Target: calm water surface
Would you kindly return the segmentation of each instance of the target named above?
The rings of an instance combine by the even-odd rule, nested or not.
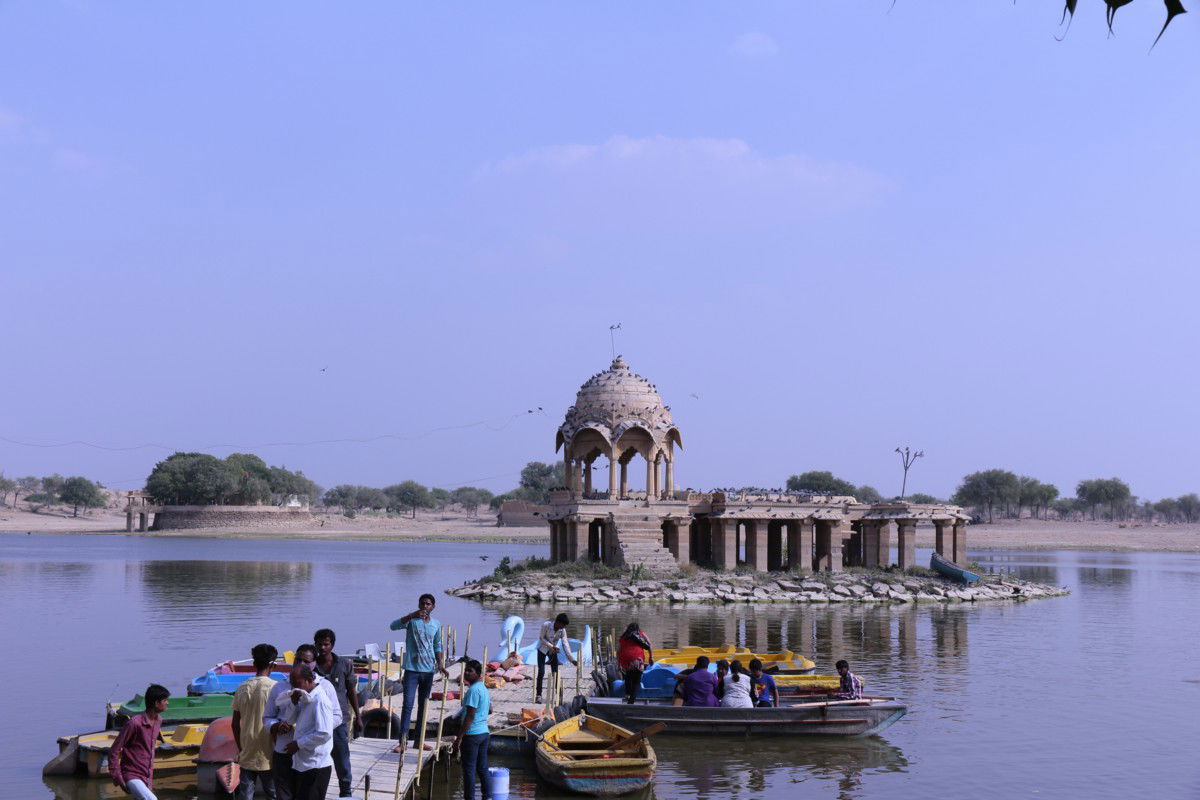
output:
[[[182,695],[186,682],[220,659],[248,656],[249,646],[264,640],[287,649],[309,639],[316,627],[334,627],[343,651],[389,638],[388,622],[412,608],[417,594],[428,589],[439,595],[438,618],[463,630],[468,622],[495,648],[503,616],[523,612],[529,626],[558,609],[609,629],[637,617],[656,646],[734,642],[771,650],[785,646],[811,654],[826,673],[837,658],[847,657],[873,693],[894,693],[908,702],[910,713],[881,736],[862,740],[776,739],[692,739],[655,737],[660,763],[652,798],[912,798],[924,795],[1123,798],[1140,789],[1164,798],[1200,798],[1200,760],[1194,755],[1200,705],[1200,624],[1194,615],[1200,596],[1200,555],[982,551],[975,554],[987,567],[1071,588],[1072,596],[1017,604],[877,607],[554,607],[485,606],[440,594],[441,589],[484,573],[503,556],[544,555],[545,547],[440,543],[354,543],[0,534],[0,607],[10,649],[7,723],[0,731],[0,798],[97,798],[115,796],[105,782],[73,779],[42,780],[39,768],[56,752],[55,737],[100,728],[106,700],[126,699],[155,681]],[[511,762],[514,797],[559,798]]]

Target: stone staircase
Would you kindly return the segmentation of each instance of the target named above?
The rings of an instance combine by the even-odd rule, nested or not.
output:
[[[661,520],[649,509],[622,509],[612,515],[613,522],[616,533],[617,551],[623,564],[630,567],[641,563],[649,573],[655,575],[673,574],[679,567],[672,553],[662,546],[663,533]]]

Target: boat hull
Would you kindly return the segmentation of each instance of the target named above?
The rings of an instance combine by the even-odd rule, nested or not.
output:
[[[162,731],[156,747],[153,765],[156,773],[194,770],[202,741],[208,726],[201,724],[186,724]],[[109,775],[109,753],[119,731],[109,730],[79,735],[75,742],[81,771],[92,777]]]
[[[657,762],[654,750],[644,738],[625,754],[617,755],[606,750],[613,744],[632,735],[630,731],[610,722],[590,716],[581,715],[565,720],[550,728],[535,748],[535,765],[540,776],[550,783],[577,793],[601,797],[618,796],[643,790],[650,784]],[[585,744],[579,744],[579,733],[584,733]]]
[[[931,555],[930,568],[946,577],[961,583],[968,584],[975,583],[981,580],[980,576],[965,569],[943,558],[935,552]]]
[[[593,698],[588,700],[588,713],[627,728],[639,729],[658,722],[665,722],[671,735],[719,735],[752,736],[807,735],[859,737],[877,734],[904,716],[908,707],[894,701],[880,700],[786,703],[777,708],[709,708],[676,706],[667,701],[639,701],[630,705],[613,698]]]

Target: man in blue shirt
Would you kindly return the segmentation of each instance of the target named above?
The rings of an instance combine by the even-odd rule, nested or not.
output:
[[[764,672],[762,661],[756,658],[750,661],[749,667],[755,699],[755,706],[760,707],[778,707],[778,693],[777,686],[772,676]]]
[[[435,671],[449,677],[445,667],[441,624],[430,616],[436,604],[434,596],[427,593],[420,596],[417,610],[392,622],[390,626],[391,630],[406,630],[404,659],[403,704],[398,733],[400,744],[395,748],[395,752],[403,752],[407,745],[413,703],[417,703],[417,731],[425,726],[425,705],[431,693]]]
[[[479,780],[484,800],[490,800],[488,781],[488,746],[490,737],[487,719],[490,712],[490,699],[482,677],[482,665],[477,660],[470,660],[464,666],[464,679],[469,686],[462,699],[462,726],[453,747],[461,754],[462,764],[464,800],[474,800],[476,776]]]

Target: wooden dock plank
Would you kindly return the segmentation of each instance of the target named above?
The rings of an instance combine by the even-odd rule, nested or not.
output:
[[[396,742],[383,739],[359,738],[350,743],[350,749],[353,797],[363,800],[382,800],[395,794],[398,766],[400,771],[400,797],[404,799],[415,782],[418,768],[418,753],[415,747],[411,747],[402,755],[391,752]],[[326,796],[327,800],[335,800],[338,796],[336,773],[332,778]],[[427,766],[434,757],[436,752],[425,751],[422,763]],[[445,741],[440,752],[441,759],[449,757],[449,741]],[[365,791],[366,778],[370,775],[371,790],[369,798]],[[399,765],[403,757],[403,766]]]

